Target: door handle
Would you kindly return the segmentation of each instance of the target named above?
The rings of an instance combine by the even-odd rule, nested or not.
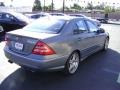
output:
[[[80,41],[84,39],[85,38],[78,38],[78,41]]]
[[[99,36],[96,36],[98,35],[92,37],[94,37],[94,38]]]

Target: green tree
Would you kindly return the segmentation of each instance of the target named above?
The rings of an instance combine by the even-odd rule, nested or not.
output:
[[[65,6],[64,9],[64,11],[72,11],[69,7]],[[63,7],[62,7],[58,10],[62,12],[63,11]]]
[[[104,9],[105,14],[111,13],[112,12],[112,8],[110,6],[106,6]]]
[[[95,9],[102,10],[104,10],[105,6],[104,4],[99,4],[101,5],[97,5],[93,8]]]
[[[45,11],[48,11],[49,7],[47,6],[44,7]]]
[[[120,7],[119,7],[115,10],[118,12],[120,12]]]
[[[41,11],[42,9],[40,0],[35,0],[34,2],[33,9],[31,10],[36,11]]]
[[[70,9],[70,8],[66,6],[64,7],[65,11],[69,11]]]
[[[114,6],[112,9],[112,12],[116,12],[116,10]]]
[[[81,10],[82,8],[80,5],[76,4],[75,4],[70,8],[72,9]]]
[[[87,7],[86,8],[90,10],[93,10],[94,8],[93,4],[92,3],[88,3]]]
[[[52,8],[54,11],[54,3],[50,3],[52,4],[48,5],[48,11],[52,11]]]

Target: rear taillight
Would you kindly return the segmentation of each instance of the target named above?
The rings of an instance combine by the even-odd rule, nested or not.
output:
[[[33,54],[42,55],[50,55],[55,54],[55,51],[53,49],[43,42],[40,41],[36,43],[35,47],[34,47],[32,52]]]

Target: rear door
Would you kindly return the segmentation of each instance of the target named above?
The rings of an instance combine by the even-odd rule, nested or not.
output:
[[[78,47],[81,52],[81,57],[83,58],[87,56],[93,52],[94,50],[94,43],[95,43],[94,39],[93,34],[89,33],[89,31],[84,20],[79,20],[75,23],[77,28],[78,29],[74,30],[74,34],[76,35],[76,39],[78,44]]]

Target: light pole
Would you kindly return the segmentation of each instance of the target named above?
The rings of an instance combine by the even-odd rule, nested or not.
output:
[[[65,4],[65,0],[63,0],[63,12],[64,14]]]
[[[12,2],[13,4],[13,0],[11,0],[10,8],[11,7],[13,7]]]
[[[54,5],[53,0],[52,1],[51,5],[52,7],[52,13],[53,11],[53,7]]]

